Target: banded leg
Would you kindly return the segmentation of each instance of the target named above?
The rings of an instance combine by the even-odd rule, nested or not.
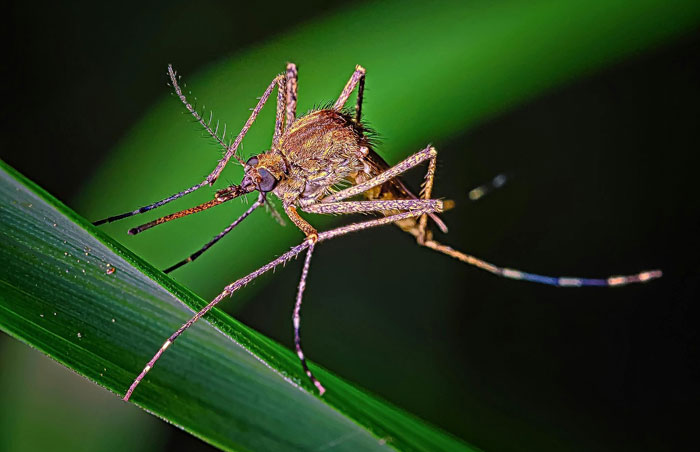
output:
[[[557,277],[524,272],[519,270],[502,267],[499,267],[491,263],[484,261],[473,256],[456,250],[431,239],[419,244],[457,259],[461,261],[505,278],[539,283],[552,286],[565,287],[598,286],[619,286],[634,283],[643,283],[662,276],[662,270],[657,270],[646,271],[631,275],[622,275],[603,278]]]
[[[151,210],[159,207],[172,201],[195,191],[203,186],[207,185],[207,181],[205,180],[183,191],[174,194],[157,202],[144,206],[132,211],[127,212],[114,216],[112,216],[93,222],[93,225],[98,226],[106,223],[110,223],[116,221],[132,216],[150,211]]]
[[[283,90],[285,76],[282,74],[274,78],[265,91],[253,111],[236,138],[230,146],[226,146],[222,140],[218,140],[222,146],[226,147],[226,152],[224,156],[217,164],[213,171],[201,182],[183,191],[174,194],[166,198],[135,210],[94,222],[93,225],[98,225],[119,220],[131,216],[146,212],[156,208],[189,194],[206,185],[213,185],[228,162],[233,157],[243,166],[245,164],[236,152],[242,140],[250,128],[267,101],[275,86]],[[169,74],[176,93],[185,106],[194,116],[211,134],[215,135],[202,119],[191,104],[187,100],[178,84],[177,77],[171,66],[169,66]],[[281,135],[282,122],[278,113],[276,124],[275,136]],[[278,105],[278,112],[281,111]]]
[[[356,106],[356,122],[360,123],[362,100],[363,95],[366,70],[362,66],[357,65],[355,70],[350,79],[349,79],[339,97],[332,108],[335,110],[341,110],[347,101],[354,88],[359,84],[358,91],[358,96]]]
[[[298,89],[298,73],[296,65],[293,63],[288,63],[286,69],[286,98],[285,102],[286,106],[286,118],[284,130],[286,131],[289,128],[296,118],[297,95]]]
[[[295,350],[300,360],[305,373],[319,391],[319,395],[323,395],[325,393],[325,389],[323,386],[313,374],[307,364],[304,353],[302,349],[300,335],[300,311],[302,303],[303,291],[304,293],[311,258],[314,248],[314,242],[311,242],[307,250],[301,277],[298,287],[297,295],[293,315],[294,337]]]
[[[287,262],[311,246],[313,242],[305,239],[301,244],[297,245],[282,255],[244,277],[226,286],[222,292],[184,324],[174,333],[169,337],[134,380],[122,400],[128,401],[136,388],[166,350],[178,337],[198,320],[204,316],[220,302],[261,275]],[[350,233],[403,220],[421,215],[427,210],[416,210],[344,226],[320,233],[318,237],[318,242],[332,239]]]
[[[418,244],[440,252],[466,263],[490,272],[499,276],[511,279],[522,280],[560,287],[603,286],[614,286],[645,282],[663,276],[660,270],[647,271],[632,275],[618,276],[612,276],[604,278],[557,277],[530,273],[508,268],[500,267],[449,247],[434,240],[426,229],[428,215],[424,214],[419,218],[418,227],[401,228],[415,236]],[[431,159],[421,195],[422,200],[431,196],[435,170],[436,159],[434,155]]]
[[[200,249],[188,257],[169,267],[162,271],[167,274],[196,259],[231,231],[256,209],[265,202],[265,198],[263,194],[260,194],[257,200],[239,217]]]

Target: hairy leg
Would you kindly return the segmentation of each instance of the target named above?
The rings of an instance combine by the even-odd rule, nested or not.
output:
[[[420,195],[421,199],[430,199],[431,197],[436,167],[437,151],[433,148],[432,150],[434,151],[431,155]],[[419,235],[418,239],[419,243],[423,242],[426,237],[426,230],[428,215],[426,213],[420,217],[418,224],[418,231]]]
[[[286,86],[286,118],[284,130],[289,128],[296,118],[297,95],[298,89],[298,73],[296,65],[293,63],[288,63],[286,69],[286,77],[287,81]]]
[[[364,82],[366,71],[361,65],[357,65],[355,70],[351,77],[348,81],[333,107],[334,110],[341,110],[344,106],[352,92],[359,83],[358,96],[358,102],[356,105],[356,121],[359,122],[361,114],[361,105],[364,87]]]
[[[122,400],[128,401],[134,391],[146,375],[154,366],[156,362],[170,345],[186,330],[223,300],[261,275],[287,262],[314,244],[313,241],[307,239],[287,252],[244,277],[226,286],[223,291],[168,338],[131,384]],[[426,210],[416,210],[344,226],[320,233],[318,237],[318,242],[332,239],[349,233],[371,228],[418,216],[426,212]]]
[[[339,201],[354,196],[358,195],[374,187],[381,185],[394,178],[406,171],[418,165],[427,159],[430,159],[429,169],[426,175],[426,184],[429,184],[427,193],[423,191],[422,199],[428,199],[432,191],[432,181],[435,170],[437,151],[430,145],[416,153],[371,179],[359,184],[340,191],[323,198],[320,202],[325,203]],[[428,213],[425,217],[430,216],[443,233],[447,233],[447,227],[441,219],[433,213]],[[444,201],[444,209],[448,210],[454,205],[453,201]],[[404,231],[407,226],[403,224],[398,224]]]
[[[314,249],[314,243],[311,243],[307,250],[301,277],[299,282],[295,305],[293,312],[294,341],[295,345],[295,350],[301,362],[305,373],[319,391],[319,395],[323,395],[325,391],[325,388],[313,374],[307,364],[304,353],[302,349],[300,335],[300,309],[301,309],[303,293],[305,289],[312,253]]]
[[[272,148],[274,149],[278,148],[278,144],[284,128],[284,124],[286,113],[286,74],[282,74],[277,78],[279,79],[278,84],[276,108],[276,116],[275,127],[273,135]]]
[[[382,200],[360,201],[344,201],[332,203],[319,203],[301,208],[305,212],[321,214],[344,214],[393,211],[409,211],[422,210],[428,212],[441,212],[443,209],[443,201],[431,199],[402,199],[398,200]]]

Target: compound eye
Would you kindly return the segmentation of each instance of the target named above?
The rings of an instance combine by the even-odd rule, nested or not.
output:
[[[246,165],[249,166],[256,166],[259,160],[257,156],[252,156],[246,161]]]
[[[279,181],[269,172],[263,168],[259,168],[258,173],[261,178],[259,185],[259,190],[266,193],[273,190]]]

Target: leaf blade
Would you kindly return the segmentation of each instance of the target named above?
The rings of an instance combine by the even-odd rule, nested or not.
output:
[[[0,325],[2,329],[111,391],[121,395],[140,368],[173,330],[192,315],[183,303],[196,308],[206,303],[101,233],[71,211],[4,165],[0,180],[1,231],[0,260],[5,263],[0,281]],[[136,404],[225,450],[311,450],[330,445],[339,450],[383,450],[391,446],[379,438],[391,437],[390,444],[405,449],[472,450],[453,438],[363,393],[322,369],[315,368],[329,388],[329,397],[321,399],[299,387],[310,387],[291,352],[242,325],[218,310],[207,319],[219,329],[201,321],[194,326],[165,354],[134,394]]]

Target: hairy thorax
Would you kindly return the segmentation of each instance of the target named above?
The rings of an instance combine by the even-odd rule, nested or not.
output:
[[[285,159],[288,166],[287,175],[279,184],[274,192],[287,205],[294,204],[309,205],[331,192],[333,186],[341,185],[345,181],[352,182],[358,173],[365,170],[363,159],[370,147],[360,127],[352,121],[349,116],[333,110],[319,110],[298,118],[282,136],[279,143],[279,151]]]

